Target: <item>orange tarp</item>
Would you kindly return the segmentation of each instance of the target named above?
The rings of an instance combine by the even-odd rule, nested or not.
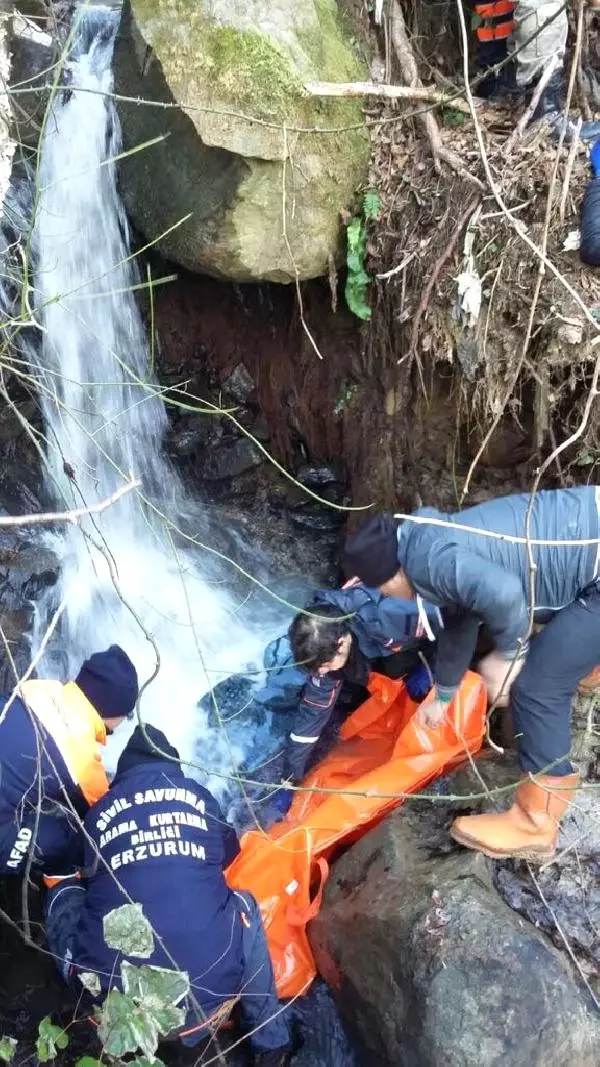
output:
[[[344,722],[337,744],[301,783],[312,791],[297,792],[287,817],[265,833],[253,830],[243,835],[241,853],[227,871],[228,883],[234,888],[249,890],[260,903],[280,998],[293,996],[305,990],[317,973],[306,935],[305,925],[318,912],[330,857],[336,848],[356,840],[402,802],[402,794],[417,792],[450,768],[457,765],[480,748],[484,733],[486,694],[482,680],[475,673],[466,674],[444,724],[434,730],[418,726],[414,716],[417,705],[411,701],[403,683],[373,673],[369,681],[370,697]]]

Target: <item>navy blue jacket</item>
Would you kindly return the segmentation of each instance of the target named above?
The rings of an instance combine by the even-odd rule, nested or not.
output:
[[[508,656],[514,654],[529,630],[529,564],[526,545],[515,544],[468,531],[404,521],[398,528],[398,561],[418,594],[444,609],[444,629],[438,641],[435,676],[440,689],[456,687],[473,657],[479,624],[484,624],[496,648]],[[596,577],[597,544],[577,548],[549,546],[534,547],[535,573],[535,621],[543,622],[572,601]],[[597,538],[599,525],[595,486],[575,489],[538,492],[534,501],[530,531],[532,539],[571,540]],[[420,509],[416,514],[524,538],[530,494],[519,494],[493,500],[448,516],[434,509]]]
[[[189,975],[192,991],[207,1016],[239,991],[243,975],[242,924],[235,894],[228,888],[222,872],[240,850],[235,831],[224,821],[219,806],[211,794],[195,781],[184,776],[177,763],[156,759],[130,768],[116,776],[107,795],[89,811],[84,824],[102,858],[98,862],[95,849],[86,841],[86,898],[73,942],[73,962],[77,969],[99,973],[103,996],[112,984],[119,985],[121,954],[108,947],[103,937],[103,918],[108,912],[128,902],[115,878],[134,902],[138,903],[176,964]],[[132,963],[173,967],[173,963],[157,942],[151,958],[127,957]],[[194,1025],[195,1016],[190,1012],[188,1025]]]
[[[288,637],[281,637],[268,646],[265,653],[266,683],[258,698],[272,707],[292,710],[293,718],[284,753],[284,776],[295,782],[303,777],[313,750],[330,718],[340,694],[346,675],[345,670],[321,675],[295,665]],[[383,596],[379,591],[362,585],[348,589],[316,590],[311,603],[317,611],[319,604],[334,604],[341,616],[349,615],[348,625],[364,658],[371,661],[414,647],[419,648],[424,638],[417,603]],[[433,633],[437,635],[441,627],[439,612],[429,604],[425,609]]]

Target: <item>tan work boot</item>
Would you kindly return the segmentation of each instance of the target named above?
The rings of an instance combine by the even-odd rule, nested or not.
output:
[[[572,774],[564,777],[540,776],[523,780],[517,789],[513,806],[506,812],[457,817],[450,830],[451,836],[458,842],[466,847],[477,850],[494,859],[517,858],[538,862],[549,860],[554,855],[561,818],[572,800],[579,783],[579,774]]]
[[[600,665],[598,665],[586,676],[578,682],[578,687],[579,691],[588,694],[600,690]]]

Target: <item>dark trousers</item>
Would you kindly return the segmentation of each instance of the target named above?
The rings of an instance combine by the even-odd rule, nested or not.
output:
[[[240,919],[243,923],[242,947],[244,958],[244,974],[239,994],[242,1019],[252,1045],[256,1050],[273,1050],[285,1047],[289,1041],[289,1032],[285,1007],[278,1000],[271,961],[259,907],[252,894],[235,892],[240,908]],[[67,879],[49,892],[46,909],[46,936],[49,948],[64,979],[76,995],[81,995],[82,990],[73,961],[73,941],[82,908],[84,904],[86,891],[79,881]],[[206,1029],[202,1027],[180,1040],[186,1045],[191,1047],[207,1038]],[[196,1024],[188,1019],[185,1030]]]
[[[242,948],[244,957],[244,972],[241,988],[239,992],[242,1021],[250,1042],[256,1051],[270,1051],[286,1047],[290,1038],[285,1007],[278,1000],[271,960],[259,907],[254,897],[248,892],[235,892],[243,922]],[[197,1036],[192,1035],[183,1039],[184,1044],[193,1045],[206,1036],[201,1030]]]
[[[519,747],[520,766],[524,772],[542,772],[561,777],[573,772],[569,758],[570,742],[571,706],[578,682],[600,663],[600,590],[597,582],[586,588],[573,603],[562,609],[532,641],[526,664],[513,685],[511,697],[515,731]]]

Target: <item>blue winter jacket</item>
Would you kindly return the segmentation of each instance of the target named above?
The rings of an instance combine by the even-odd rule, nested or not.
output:
[[[398,561],[418,594],[444,609],[444,629],[438,641],[435,675],[440,689],[455,688],[472,659],[479,625],[483,622],[496,648],[509,656],[515,652],[529,630],[529,566],[527,546],[490,538],[476,532],[405,522],[398,527]],[[535,562],[535,621],[548,621],[552,614],[572,601],[596,577],[597,544],[581,547],[540,546],[532,548]],[[575,489],[538,492],[534,500],[530,531],[531,539],[570,540],[598,538],[599,525],[595,486]],[[434,509],[421,509],[414,514],[524,538],[530,494],[517,494],[490,501],[448,516]]]
[[[316,743],[330,718],[342,689],[344,678],[344,671],[320,675],[296,665],[288,638],[284,636],[270,643],[265,652],[264,662],[268,681],[257,697],[271,707],[292,711],[293,717],[285,748],[284,777],[299,781],[303,776]],[[372,660],[420,645],[423,639],[423,629],[417,603],[383,596],[379,591],[362,585],[350,589],[316,590],[310,605],[317,609],[319,604],[335,605],[341,616],[349,615],[348,624],[365,659]],[[433,605],[423,605],[432,631],[436,636],[441,628],[440,614]]]
[[[84,824],[97,849],[86,841],[86,897],[73,943],[73,962],[77,970],[94,971],[99,975],[103,996],[112,984],[119,986],[121,954],[108,946],[103,935],[103,918],[108,912],[128,902],[126,894],[139,905],[179,968],[189,974],[192,990],[207,1016],[239,991],[243,975],[242,922],[235,894],[228,888],[222,872],[240,850],[235,832],[225,821],[213,796],[195,781],[184,776],[177,763],[153,759],[116,775],[107,795],[89,811]],[[126,957],[134,964],[174,965],[157,942],[151,958]],[[188,1025],[195,1025],[195,1016],[190,1012]]]

